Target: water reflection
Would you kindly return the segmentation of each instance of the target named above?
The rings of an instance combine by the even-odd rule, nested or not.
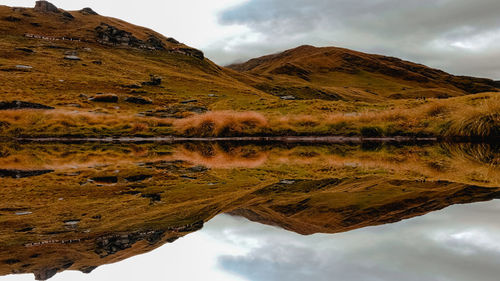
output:
[[[464,255],[475,260],[478,264],[470,273],[481,268],[472,252],[493,260],[493,254],[477,248],[478,244],[491,246],[498,232],[491,220],[489,229],[481,218],[494,215],[492,208],[484,208],[480,219],[478,209],[461,220],[451,212],[456,224],[470,227],[471,231],[449,232],[451,222],[440,225],[432,220],[433,215],[397,224],[373,228],[366,227],[396,222],[416,217],[454,205],[485,201],[500,198],[499,147],[485,144],[430,144],[422,146],[377,144],[373,145],[237,145],[226,143],[210,144],[74,144],[70,145],[25,143],[0,145],[0,275],[34,273],[37,279],[59,278],[57,273],[74,270],[92,274],[84,278],[97,278],[102,265],[119,262],[116,267],[130,262],[137,255],[150,252],[168,243],[154,254],[185,245],[191,256],[210,249],[216,251],[210,256],[206,256],[205,263],[217,263],[220,270],[204,268],[221,278],[238,276],[250,280],[302,280],[307,279],[330,280],[333,275],[342,280],[422,280],[421,275],[403,275],[420,270],[417,263],[411,267],[413,256],[423,258],[429,255],[444,266],[461,261]],[[475,244],[462,247],[450,259],[438,254],[437,246],[451,248],[464,239]],[[191,237],[210,234],[207,244],[197,248]],[[432,279],[431,258],[420,263],[428,274],[424,280],[448,280]],[[138,262],[137,270],[159,262]],[[316,233],[341,233],[356,230],[334,236]],[[149,279],[158,279],[162,276],[151,273]],[[196,280],[186,275],[180,280]],[[217,251],[219,246],[226,250],[223,254]],[[439,230],[442,235],[429,236]],[[221,213],[231,214],[214,218]],[[228,241],[232,234],[236,240]],[[246,228],[249,233],[239,233]]]

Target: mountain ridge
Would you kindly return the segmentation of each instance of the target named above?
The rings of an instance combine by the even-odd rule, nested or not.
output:
[[[452,75],[441,70],[431,68],[421,64],[403,60],[398,58],[374,54],[369,54],[338,47],[316,47],[309,45],[303,45],[282,52],[251,59],[243,63],[228,65],[227,67],[240,72],[250,74],[262,79],[261,84],[256,84],[257,88],[263,89],[266,84],[278,87],[288,88],[302,84],[306,84],[313,87],[327,91],[333,87],[351,87],[366,91],[367,96],[374,93],[390,98],[438,97],[439,98],[499,90],[500,83],[491,79]],[[403,87],[384,94],[386,89],[377,89],[376,79],[392,83],[391,87],[398,84]],[[335,75],[341,75],[350,79],[357,79],[357,83],[365,86],[359,87],[348,81],[335,81]],[[377,82],[382,85],[382,81]],[[410,90],[414,90],[413,95]],[[265,81],[266,79],[274,82]]]

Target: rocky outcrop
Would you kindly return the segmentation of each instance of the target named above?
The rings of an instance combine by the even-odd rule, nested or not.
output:
[[[13,100],[15,101],[4,102],[0,102],[0,110],[10,110],[29,109],[54,109],[54,107],[44,105],[36,103],[26,102]]]
[[[81,9],[79,12],[85,15],[98,15],[98,13],[97,13],[90,8],[88,7]]]
[[[98,27],[95,28],[97,39],[99,43],[107,45],[132,47],[136,48],[154,50],[165,50],[163,42],[158,38],[152,35],[145,41],[140,40],[134,36],[131,32],[126,31],[105,23],[101,23]]]
[[[37,280],[47,280],[51,278],[57,274],[59,270],[59,268],[45,268],[34,272],[35,278]],[[41,2],[40,0],[39,2]]]
[[[34,11],[37,12],[42,12],[47,13],[51,12],[58,13],[60,12],[58,8],[54,5],[51,3],[47,1],[36,1],[36,6],[35,4]]]

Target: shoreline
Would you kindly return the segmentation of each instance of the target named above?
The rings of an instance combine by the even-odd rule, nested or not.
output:
[[[102,137],[104,138],[90,137],[87,138],[83,137],[60,137],[34,138],[24,137],[10,139],[19,142],[38,142],[42,143],[53,142],[80,142],[131,143],[139,142],[160,143],[204,142],[252,142],[305,143],[354,143],[377,142],[385,143],[388,142],[395,142],[399,143],[406,142],[436,142],[441,140],[435,137],[405,137],[401,136],[391,137],[358,137],[336,136],[296,136],[254,137],[180,137],[168,136],[166,137]]]

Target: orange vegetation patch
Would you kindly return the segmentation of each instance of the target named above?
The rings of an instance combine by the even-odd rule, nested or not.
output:
[[[222,111],[217,112],[211,112],[175,121],[173,125],[176,130],[186,136],[210,137],[221,136],[229,136],[247,134],[251,134],[268,126],[268,121],[262,114],[254,112],[244,112]]]

